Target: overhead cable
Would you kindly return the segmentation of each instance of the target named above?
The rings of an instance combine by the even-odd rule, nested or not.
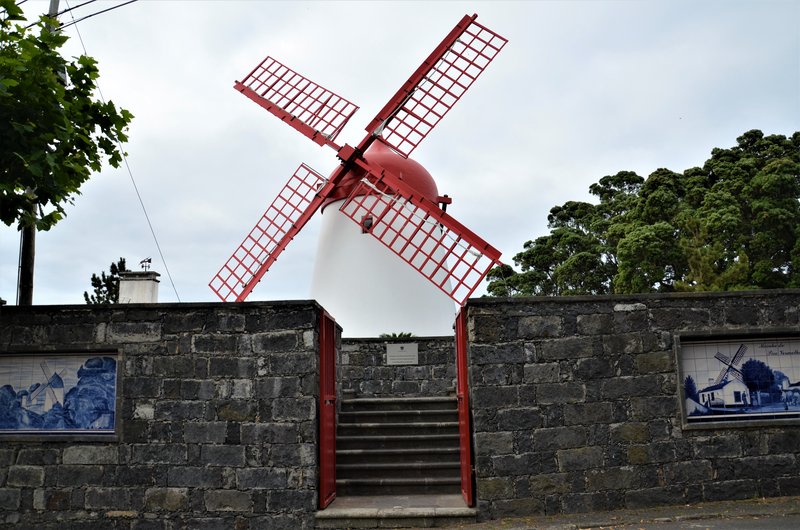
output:
[[[179,303],[181,300],[162,251],[152,224],[132,172],[125,153],[118,139],[116,142],[130,179],[146,220],[168,278]],[[82,47],[85,55],[89,55],[79,29],[76,24],[75,29]],[[61,28],[74,25],[88,17],[76,20],[73,18],[73,22],[61,26]],[[97,82],[97,90],[102,102],[105,103],[105,99]],[[131,0],[125,4],[116,5],[117,8],[137,0]]]

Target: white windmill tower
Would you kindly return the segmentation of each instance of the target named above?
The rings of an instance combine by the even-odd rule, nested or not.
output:
[[[334,143],[335,138],[358,107],[268,56],[234,88],[318,144],[333,147],[341,164],[327,178],[302,163],[247,237],[208,285],[224,301],[243,301],[288,244],[317,210],[323,209],[323,222],[312,290],[315,298],[353,335],[373,336],[382,331],[406,331],[421,335],[451,334],[456,307],[463,305],[494,264],[499,264],[499,252],[444,211],[451,199],[439,195],[434,180],[422,166],[407,157],[448,112],[508,41],[475,21],[478,15],[463,17],[366,127],[367,134],[356,147]]]

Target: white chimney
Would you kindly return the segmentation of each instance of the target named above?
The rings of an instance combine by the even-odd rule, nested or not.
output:
[[[159,281],[157,278],[161,275],[153,271],[124,271],[119,274],[120,278],[119,291],[119,303],[157,303],[158,299],[158,287]]]

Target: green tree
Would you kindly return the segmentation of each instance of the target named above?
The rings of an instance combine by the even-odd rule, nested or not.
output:
[[[110,101],[104,102],[95,98],[96,81],[99,75],[95,60],[84,55],[70,61],[62,57],[59,50],[68,38],[49,27],[54,22],[44,16],[30,31],[17,22],[25,21],[21,9],[11,0],[0,0],[0,8],[6,11],[0,22],[0,221],[9,226],[16,224],[22,232],[35,234],[35,230],[48,230],[66,215],[65,207],[73,202],[81,186],[93,172],[100,171],[104,160],[116,168],[121,160],[120,143],[127,141],[126,131],[132,116],[127,110],[119,109]],[[27,271],[23,271],[32,294],[32,247]]]
[[[699,403],[699,394],[697,389],[696,384],[692,376],[687,376],[684,381],[684,394],[685,398],[691,399],[698,403]]]
[[[119,302],[119,286],[120,280],[119,273],[128,271],[125,258],[121,257],[116,263],[112,262],[109,269],[109,273],[107,276],[105,271],[101,271],[101,275],[92,274],[91,283],[94,291],[94,295],[90,295],[85,291],[83,294],[86,304],[110,304]]]
[[[764,136],[761,131],[752,130],[737,138],[737,146],[727,149],[714,149],[704,165],[678,173],[665,169],[657,169],[645,180],[630,171],[604,177],[590,187],[590,192],[599,199],[596,204],[572,201],[551,209],[548,219],[549,234],[527,242],[513,260],[519,271],[507,265],[494,268],[489,274],[488,293],[495,296],[588,294],[728,290],[759,288],[800,287],[800,185],[800,131],[788,138],[781,135]]]

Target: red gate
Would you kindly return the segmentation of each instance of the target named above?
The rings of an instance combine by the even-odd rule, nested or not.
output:
[[[335,441],[336,403],[336,340],[335,336],[336,326],[334,319],[325,311],[321,311],[320,328],[319,372],[320,376],[319,433],[319,505],[321,510],[326,507],[336,498],[336,477],[335,470],[336,462]]]
[[[456,318],[455,327],[457,384],[456,392],[458,403],[461,470],[461,491],[467,506],[474,506],[474,493],[472,475],[471,429],[470,417],[468,379],[467,346],[467,330],[466,309],[462,307]]]

